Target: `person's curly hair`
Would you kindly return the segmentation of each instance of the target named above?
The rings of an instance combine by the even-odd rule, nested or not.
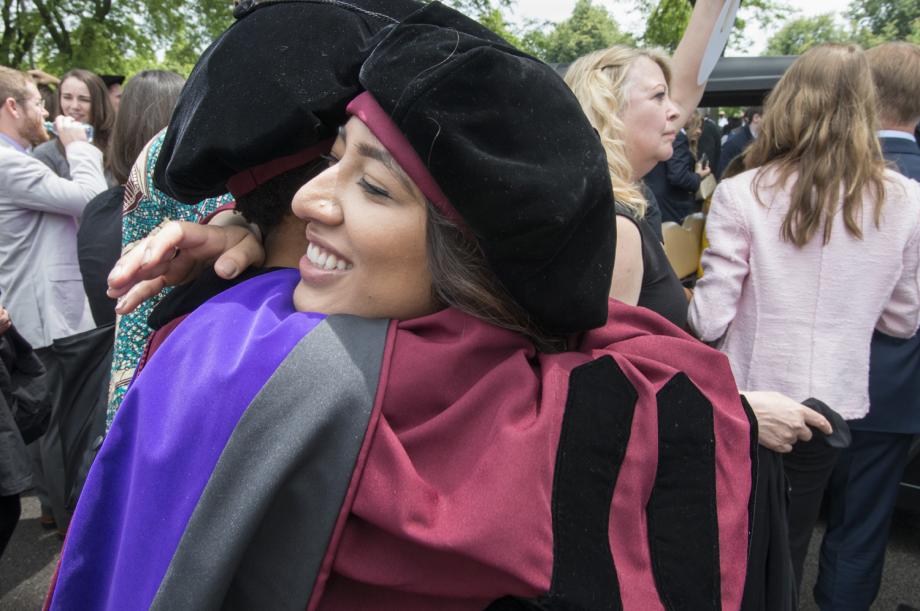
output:
[[[259,185],[249,193],[236,197],[236,208],[248,222],[257,224],[263,236],[268,234],[272,229],[281,223],[285,216],[292,213],[291,204],[294,195],[298,189],[322,171],[328,164],[323,158],[314,161],[287,171]]]

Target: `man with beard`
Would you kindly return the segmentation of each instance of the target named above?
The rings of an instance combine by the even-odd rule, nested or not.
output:
[[[52,340],[91,329],[95,326],[84,290],[77,259],[76,238],[79,218],[88,202],[107,187],[102,168],[102,151],[88,143],[83,127],[68,117],[57,116],[55,127],[71,167],[71,180],[64,179],[29,153],[30,148],[49,139],[43,124],[48,114],[36,84],[23,72],[0,66],[0,300],[16,322],[19,333],[35,350],[37,356],[46,364],[50,356]],[[52,503],[47,493],[40,449],[36,443],[29,446],[33,459],[33,481],[42,504],[42,525],[53,529],[63,515],[52,517]]]
[[[42,123],[47,114],[35,84],[23,72],[0,66],[0,290],[4,305],[10,312],[24,338],[37,350],[49,346],[53,339],[78,333],[94,326],[83,288],[76,255],[76,236],[79,218],[87,202],[106,188],[102,167],[102,152],[88,143],[83,128],[67,117],[58,117],[55,126],[72,168],[72,180],[63,179],[29,154],[30,147],[49,139]]]

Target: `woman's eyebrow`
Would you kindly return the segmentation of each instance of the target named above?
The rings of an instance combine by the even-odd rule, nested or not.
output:
[[[359,143],[356,148],[359,154],[363,156],[380,162],[385,165],[390,172],[397,178],[410,193],[417,193],[417,188],[408,177],[389,152],[383,149],[372,146],[366,143]]]

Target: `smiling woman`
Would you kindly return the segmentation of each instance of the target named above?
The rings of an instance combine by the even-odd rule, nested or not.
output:
[[[339,129],[326,168],[295,193],[292,207],[307,240],[297,269],[270,270],[250,277],[201,304],[163,341],[133,383],[94,464],[65,545],[51,609],[206,608],[463,610],[541,608],[640,609],[679,599],[692,609],[739,608],[745,583],[752,471],[749,423],[723,357],[642,310],[607,301],[615,238],[612,198],[604,150],[574,97],[550,67],[510,47],[476,23],[434,2],[384,29],[352,74],[358,81],[329,132]],[[251,19],[334,14],[339,33],[348,3],[281,2],[260,5],[226,34],[232,38]],[[194,108],[203,91],[193,87],[170,127],[189,128],[182,108]],[[254,45],[285,44],[274,27],[264,40],[245,35],[247,57]],[[219,45],[202,60],[205,72],[227,46]],[[214,235],[201,227],[188,235]]]
[[[63,75],[59,91],[59,104],[62,115],[67,116],[81,123],[92,126],[93,132],[92,143],[106,155],[110,136],[114,126],[116,114],[111,104],[105,84],[99,76],[87,70],[73,69]],[[63,178],[70,179],[70,169],[63,147],[56,138],[35,148],[33,154]]]
[[[87,123],[92,109],[92,101],[89,88],[86,83],[80,80],[74,75],[65,78],[61,84],[60,97],[60,105],[62,114],[69,116],[74,119],[83,123]]]
[[[661,214],[657,206],[649,206],[650,191],[644,189],[641,178],[659,162],[671,157],[674,138],[682,115],[680,109],[671,99],[671,62],[662,52],[618,45],[580,57],[568,69],[565,79],[577,97],[586,115],[598,131],[606,152],[609,172],[617,207],[616,225],[619,237],[610,296],[621,301],[649,308],[682,328],[686,328],[686,302],[685,292],[667,260],[661,242]]]
[[[308,249],[300,264],[301,280],[294,292],[294,305],[301,311],[353,314],[370,318],[410,319],[434,312],[437,308],[433,298],[425,238],[426,200],[373,134],[360,120],[354,118],[340,131],[330,156],[330,167],[295,193],[292,206],[294,215],[307,222]]]

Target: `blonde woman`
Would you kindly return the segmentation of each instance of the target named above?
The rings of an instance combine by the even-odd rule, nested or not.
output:
[[[728,357],[740,388],[770,388],[799,399],[816,396],[847,419],[861,418],[869,411],[868,386],[870,343],[874,328],[897,337],[912,337],[920,324],[920,215],[917,210],[920,186],[885,168],[877,138],[876,95],[867,59],[856,45],[823,45],[806,52],[789,69],[765,102],[762,132],[745,157],[747,171],[723,182],[716,190],[706,225],[710,245],[702,257],[704,276],[698,284],[689,311],[689,324],[701,340],[718,343]],[[826,482],[837,456],[830,449],[815,443],[797,444],[784,465],[791,484],[790,531],[795,573],[800,582],[803,560]]]
[[[710,18],[722,7],[698,1],[685,35],[672,60],[660,51],[619,45],[583,56],[570,66],[565,78],[600,137],[605,150],[616,203],[617,247],[610,296],[626,303],[646,307],[686,329],[687,296],[666,258],[661,244],[660,215],[649,190],[643,191],[640,179],[660,161],[668,159],[673,153],[672,141],[677,130],[688,120],[701,97],[703,88],[695,82],[706,38],[699,33],[711,31]],[[823,416],[791,399],[773,391],[745,391],[745,395],[758,417],[760,445],[782,454],[791,451],[793,442],[812,438],[811,426],[830,434],[832,426]]]
[[[722,4],[719,0],[697,1],[688,27],[672,60],[662,51],[618,45],[586,55],[573,62],[564,78],[578,99],[583,110],[598,133],[605,150],[617,208],[617,248],[610,296],[626,303],[650,308],[681,327],[686,328],[686,296],[667,260],[661,245],[660,213],[655,205],[650,206],[639,180],[658,163],[671,157],[676,134],[687,121],[701,98],[704,87],[697,82],[702,56]]]

